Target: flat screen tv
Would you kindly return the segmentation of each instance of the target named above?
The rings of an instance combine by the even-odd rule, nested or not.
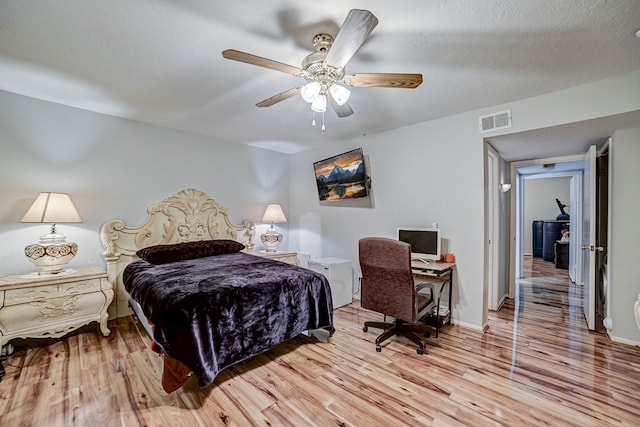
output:
[[[320,201],[330,201],[356,198],[367,197],[368,193],[367,188],[367,179],[362,148],[358,148],[320,161],[314,162],[314,169],[317,187]]]
[[[441,257],[441,237],[439,228],[424,228],[402,227],[397,227],[397,236],[398,240],[411,244],[412,258],[427,261],[439,261]]]

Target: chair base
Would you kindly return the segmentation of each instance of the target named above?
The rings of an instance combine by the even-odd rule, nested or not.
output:
[[[431,327],[422,323],[410,323],[397,319],[392,323],[386,322],[368,321],[364,322],[363,331],[367,332],[369,327],[377,328],[385,330],[376,339],[376,351],[381,352],[381,343],[390,338],[397,335],[406,337],[418,346],[417,351],[418,354],[423,354],[426,347],[426,342],[416,333],[422,333],[425,338],[429,338],[430,336]]]

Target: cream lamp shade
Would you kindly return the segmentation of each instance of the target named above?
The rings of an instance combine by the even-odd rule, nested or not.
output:
[[[269,204],[267,207],[262,219],[263,222],[279,223],[283,223],[287,221],[287,220],[281,207],[279,204]]]
[[[261,235],[261,240],[267,252],[276,252],[283,239],[283,235],[277,232],[277,231],[274,227],[274,223],[283,223],[287,221],[283,211],[279,204],[269,204],[266,209],[262,219],[263,222],[270,222],[271,224],[264,234]]]
[[[66,237],[56,232],[56,223],[78,223],[82,222],[80,217],[68,194],[61,193],[43,192],[36,198],[20,222],[29,223],[52,223],[49,233],[40,237],[40,242],[28,245],[25,249],[25,254],[29,260],[37,266],[40,274],[54,274],[64,271],[64,266],[76,255],[78,248],[76,243],[66,241]]]

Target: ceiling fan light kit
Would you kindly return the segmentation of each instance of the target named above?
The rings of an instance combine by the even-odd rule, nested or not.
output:
[[[326,96],[322,94],[320,94],[314,98],[311,104],[311,110],[315,112],[323,113],[326,111],[326,107],[327,103]]]
[[[334,84],[328,89],[331,95],[338,105],[342,106],[347,102],[350,97],[351,92],[346,88],[340,85]]]
[[[305,102],[310,103],[313,114],[312,126],[315,126],[315,112],[323,114],[322,130],[325,131],[324,116],[328,102],[340,118],[349,116],[354,113],[348,102],[351,92],[339,82],[347,86],[362,87],[417,88],[422,82],[422,74],[375,73],[346,74],[345,66],[361,46],[379,21],[370,11],[354,9],[350,11],[335,37],[325,33],[317,34],[312,41],[316,51],[306,56],[303,60],[300,68],[240,51],[229,49],[222,52],[224,58],[267,68],[304,78],[309,82],[301,88],[293,88],[275,95],[256,104],[259,107],[268,107],[291,97],[298,93]]]
[[[320,83],[316,82],[311,82],[301,88],[300,94],[304,101],[308,103],[312,103],[315,98],[320,94],[321,87]]]

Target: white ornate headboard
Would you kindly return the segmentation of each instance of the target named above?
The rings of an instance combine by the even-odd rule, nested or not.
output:
[[[134,227],[127,226],[122,220],[115,219],[107,221],[101,227],[100,234],[104,250],[103,254],[107,264],[108,279],[114,286],[115,293],[114,300],[108,311],[111,319],[132,314],[128,304],[129,294],[125,291],[122,281],[122,272],[127,264],[138,258],[135,254],[137,250],[153,245],[215,239],[232,239],[244,244],[249,251],[254,248],[255,225],[251,220],[244,220],[241,225],[234,225],[229,219],[228,209],[224,207],[201,191],[192,188],[183,190],[164,200],[149,207],[147,219],[142,225]]]

